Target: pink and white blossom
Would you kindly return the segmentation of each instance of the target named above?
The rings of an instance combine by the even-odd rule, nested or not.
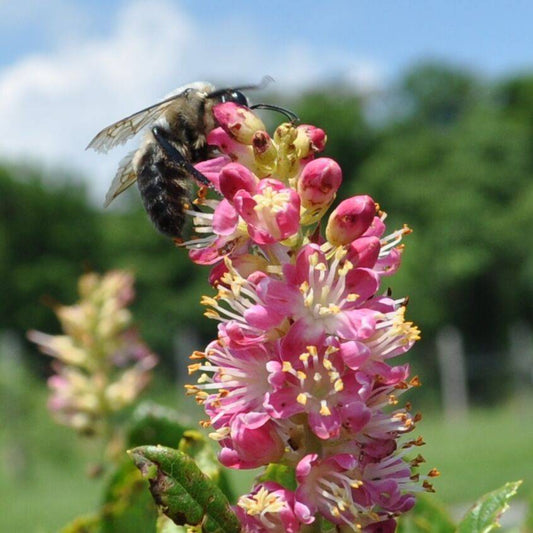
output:
[[[403,249],[402,238],[410,232],[407,226],[387,235],[384,213],[370,196],[358,195],[343,201],[333,210],[324,229],[323,218],[339,188],[343,175],[336,161],[315,156],[324,149],[326,133],[310,125],[281,124],[271,137],[249,109],[223,103],[214,110],[220,126],[207,139],[224,154],[215,161],[197,164],[198,169],[206,172],[219,197],[197,201],[202,213],[193,213],[198,238],[185,243],[194,262],[212,265],[210,281],[217,291],[216,297],[203,297],[207,316],[218,321],[218,338],[203,351],[194,353],[191,371],[202,373],[196,384],[187,386],[208,414],[212,437],[220,444],[219,460],[228,467],[242,469],[279,464],[293,472],[296,488],[293,492],[272,481],[260,483],[239,500],[236,511],[245,532],[296,531],[324,519],[348,531],[391,532],[396,528],[395,518],[412,507],[417,491],[432,490],[428,477],[413,473],[423,460],[406,457],[422,439],[400,440],[414,429],[420,417],[398,402],[401,395],[419,382],[409,376],[409,365],[394,363],[420,338],[417,327],[405,320],[406,299],[394,299],[381,289],[382,280],[399,269]]]

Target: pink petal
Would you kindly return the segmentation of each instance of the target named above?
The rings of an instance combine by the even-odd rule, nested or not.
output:
[[[221,171],[219,179],[221,193],[229,200],[232,200],[236,192],[242,189],[254,195],[259,180],[248,168],[238,163],[229,163]]]
[[[336,412],[332,412],[329,416],[324,416],[314,411],[311,411],[308,416],[309,424],[311,429],[316,436],[323,440],[334,439],[338,437],[340,433],[341,421]]]
[[[351,242],[348,247],[346,259],[350,261],[355,267],[373,268],[378,258],[381,247],[380,239],[372,235],[367,237],[361,237]]]
[[[265,395],[265,407],[273,418],[288,418],[297,414],[304,412],[304,408],[301,404],[297,402],[294,391],[289,389],[285,389]]]
[[[253,305],[244,312],[244,317],[248,324],[259,329],[268,330],[278,325],[282,322],[284,315],[278,313],[271,309],[261,305]]]
[[[363,234],[362,236],[366,237],[370,236],[381,237],[385,231],[386,227],[383,221],[376,215],[368,228]]]
[[[376,322],[374,312],[370,312],[366,310],[354,309],[354,310],[342,312],[339,316],[339,324],[337,332],[342,338],[350,340],[365,340],[374,334]]]
[[[371,355],[370,349],[363,343],[355,341],[349,341],[340,344],[340,354],[344,363],[352,370],[358,370]]]
[[[352,433],[356,433],[362,430],[367,425],[371,418],[372,414],[371,410],[362,402],[358,401],[355,401],[345,405],[341,409],[342,424],[344,428]]]
[[[375,294],[379,287],[379,275],[374,270],[365,268],[356,268],[347,273],[346,280],[346,288],[347,292],[356,294],[359,296],[356,302],[357,306]]]
[[[223,199],[215,209],[213,217],[213,229],[216,234],[223,236],[230,235],[235,232],[238,223],[239,217],[237,212],[227,199]]]
[[[207,143],[210,145],[217,146],[221,152],[227,155],[231,160],[241,162],[245,167],[254,168],[255,160],[252,147],[238,142],[229,135],[221,128],[216,128],[207,135]]]
[[[228,156],[224,155],[222,156],[205,160],[194,165],[196,169],[209,179],[214,186],[216,190],[220,191],[219,182],[219,174],[223,167],[232,161]]]

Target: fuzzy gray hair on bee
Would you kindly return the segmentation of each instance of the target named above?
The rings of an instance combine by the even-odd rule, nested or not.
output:
[[[93,138],[87,147],[103,153],[126,142],[142,130],[148,129],[139,148],[129,153],[120,163],[116,174],[106,195],[104,206],[108,206],[112,200],[136,182],[146,211],[158,231],[179,241],[185,222],[185,211],[189,204],[191,180],[204,187],[211,185],[206,177],[194,168],[193,164],[216,156],[216,148],[207,144],[207,135],[218,125],[212,111],[216,103],[233,102],[255,109],[270,109],[283,113],[293,122],[299,120],[293,112],[268,104],[258,104],[250,106],[247,98],[242,91],[262,88],[273,79],[266,76],[260,84],[233,88],[217,89],[210,83],[196,82],[177,89],[159,102],[106,127]]]

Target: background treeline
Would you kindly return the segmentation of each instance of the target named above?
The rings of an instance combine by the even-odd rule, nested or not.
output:
[[[424,64],[406,73],[396,84],[377,94],[357,94],[345,87],[326,85],[289,102],[278,94],[268,99],[294,109],[304,122],[320,126],[329,133],[326,154],[338,160],[344,171],[343,195],[370,193],[389,214],[389,230],[408,224],[414,231],[405,241],[407,246],[402,269],[390,282],[394,294],[411,296],[408,316],[422,328],[423,339],[412,353],[412,364],[424,377],[426,391],[434,390],[438,384],[434,341],[441,327],[452,324],[462,333],[468,358],[468,374],[474,398],[487,403],[513,387],[509,333],[514,325],[533,323],[533,255],[530,250],[533,224],[533,77],[523,76],[497,81],[481,79],[471,72],[442,64]],[[176,369],[175,349],[191,331],[204,343],[212,336],[217,325],[203,318],[199,295],[210,290],[205,280],[207,270],[191,265],[186,254],[153,230],[134,191],[119,209],[104,211],[90,201],[85,190],[66,175],[51,180],[41,175],[38,169],[21,166],[0,167],[0,265],[3,291],[0,301],[0,330],[14,332],[22,339],[27,328],[56,332],[58,327],[49,308],[56,301],[71,303],[76,297],[76,280],[83,271],[129,268],[137,275],[137,296],[134,311],[143,336],[161,358],[166,369]],[[49,362],[28,348],[32,366],[42,372]]]

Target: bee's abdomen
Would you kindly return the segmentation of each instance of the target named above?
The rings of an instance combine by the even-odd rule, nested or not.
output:
[[[137,167],[137,181],[145,209],[159,232],[173,238],[180,238],[185,221],[184,211],[189,198],[188,179],[186,171],[182,168],[172,164],[155,144],[150,144],[141,158]]]

